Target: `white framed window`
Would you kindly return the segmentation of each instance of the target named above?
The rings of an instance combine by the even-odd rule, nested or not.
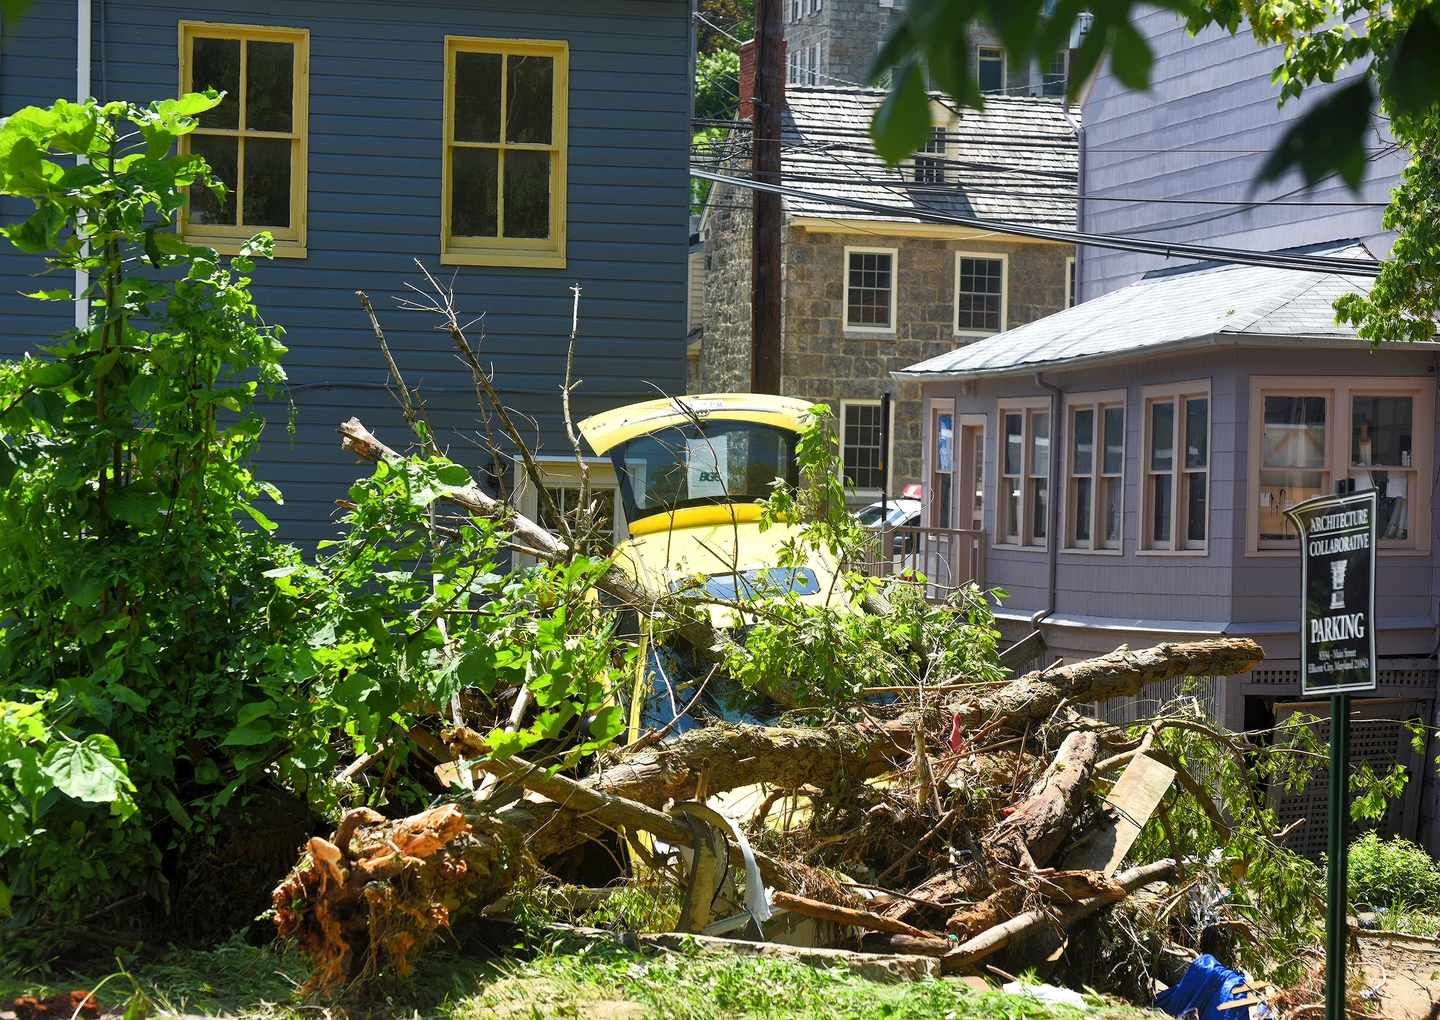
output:
[[[607,554],[628,535],[612,463],[597,458],[588,462],[590,496],[588,505],[582,504],[580,471],[572,458],[542,455],[537,458],[544,490],[569,527],[579,532],[582,549],[586,554],[600,556]],[[521,513],[549,528],[557,528],[549,506],[524,472],[520,472],[517,488],[509,495]],[[534,561],[522,555],[520,562],[526,565]]]
[[[841,460],[842,476],[847,488],[859,493],[878,493],[882,487],[884,465],[889,461],[890,449],[882,449],[881,403],[877,400],[842,400],[840,413],[841,429]]]
[[[953,398],[937,398],[930,402],[930,425],[931,447],[928,453],[930,479],[925,491],[926,515],[929,526],[948,529],[955,527],[957,469],[962,459],[957,443],[960,436],[957,427]]]
[[[1068,257],[1066,261],[1066,300],[1065,307],[1072,307],[1076,304],[1077,286],[1077,260],[1073,257]]]
[[[922,149],[917,152],[912,161],[912,174],[914,182],[924,184],[944,184],[946,180],[947,134],[945,127],[941,126],[932,128],[931,136]]]
[[[977,78],[981,92],[990,94],[1005,93],[1005,52],[1001,48],[980,46],[977,52]]]
[[[1126,428],[1126,393],[1122,391],[1075,395],[1066,397],[1069,438],[1066,465],[1066,501],[1064,507],[1064,547],[1069,549],[1118,552],[1122,549]]]
[[[1068,83],[1069,52],[1062,49],[1053,54],[1046,70],[1042,75],[1042,95],[1049,97],[1064,97]]]
[[[1006,327],[1008,256],[1004,254],[967,252],[955,252],[954,333],[958,336],[983,336],[1003,331]]]
[[[996,504],[995,545],[1044,550],[1047,545],[1050,497],[1049,489],[1051,418],[1049,398],[1003,402],[997,405],[999,425],[999,488]]]
[[[1430,549],[1429,498],[1420,487],[1427,484],[1433,456],[1434,386],[1420,380],[1397,378],[1256,378],[1251,379],[1249,506],[1247,512],[1247,553],[1297,553],[1296,533],[1283,512],[1306,499],[1333,492],[1337,479],[1353,479],[1358,490],[1378,489],[1380,550],[1403,552]]]
[[[821,43],[817,42],[811,46],[810,67],[810,85],[816,85],[822,84],[820,71],[821,63]]]
[[[1206,380],[1171,386],[1146,388],[1142,393],[1142,424],[1144,436],[1141,453],[1144,483],[1141,508],[1141,550],[1157,552],[1206,552],[1208,540],[1209,457],[1211,422],[1210,382]]]
[[[896,299],[895,268],[898,258],[898,249],[845,247],[844,330],[852,332],[881,333],[896,333]]]

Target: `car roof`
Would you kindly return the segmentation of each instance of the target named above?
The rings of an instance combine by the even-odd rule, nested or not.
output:
[[[768,394],[726,393],[663,398],[627,405],[589,417],[578,423],[578,428],[596,454],[601,454],[630,439],[668,427],[683,425],[698,419],[747,421],[799,432],[805,427],[807,415],[814,404],[807,400]]]

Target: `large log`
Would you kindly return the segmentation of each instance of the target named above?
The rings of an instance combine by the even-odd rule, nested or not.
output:
[[[772,902],[777,908],[845,926],[856,927],[927,941],[927,933],[903,922],[882,915],[847,907],[840,906],[777,890],[773,895]]]
[[[865,728],[771,727],[721,724],[693,729],[665,744],[624,757],[577,784],[587,792],[623,798],[656,810],[669,801],[695,800],[700,774],[706,774],[706,792],[711,795],[762,783],[777,789],[797,789],[807,784],[828,788],[839,774],[857,781],[888,770],[890,756],[904,751],[911,739],[911,728],[903,721],[890,725]],[[528,804],[501,815],[534,831],[528,846],[538,859],[544,860],[600,836],[605,827],[601,819],[576,806],[553,799],[550,805]],[[486,755],[487,746],[482,735],[463,727],[448,732],[462,755]],[[523,812],[528,818],[522,824],[515,812]]]
[[[1180,643],[1164,643],[1138,652],[1122,647],[1107,655],[1056,668],[1033,671],[990,693],[958,701],[950,706],[964,728],[976,729],[992,719],[1005,717],[1005,728],[1019,733],[1032,723],[1047,718],[1063,704],[1097,701],[1136,694],[1149,684],[1186,676],[1229,676],[1249,670],[1264,659],[1263,649],[1254,640],[1226,638]]]
[[[654,808],[613,794],[599,792],[565,776],[548,774],[547,770],[514,757],[502,761],[493,758],[476,762],[476,766],[559,804],[572,811],[583,813],[605,827],[646,831],[670,844],[691,845],[694,837],[689,826]],[[761,852],[753,851],[763,879],[777,888],[789,888],[790,879],[783,865]],[[731,864],[743,872],[745,864],[743,854],[737,845],[729,844]]]
[[[1024,912],[962,943],[942,957],[942,971],[949,973],[966,968],[1009,945],[1018,943],[1057,922],[1061,928],[1066,928],[1122,897],[1113,894],[1088,899],[1069,905],[1056,914],[1040,909]],[[1120,873],[1114,879],[1128,894],[1151,882],[1172,880],[1175,874],[1175,861],[1168,859]]]
[[[1082,807],[1098,752],[1099,742],[1094,733],[1081,731],[1067,734],[1050,766],[1032,787],[1026,800],[1013,808],[1005,819],[986,834],[982,841],[994,860],[1006,868],[1030,871],[1047,866],[1069,833],[1076,817]]]

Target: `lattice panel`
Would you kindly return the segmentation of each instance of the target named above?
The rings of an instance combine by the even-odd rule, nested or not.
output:
[[[1158,715],[1163,708],[1179,698],[1190,697],[1198,699],[1201,708],[1207,715],[1214,716],[1217,679],[1213,677],[1193,678],[1182,677],[1149,685],[1138,695],[1114,698],[1098,704],[1094,716],[1115,725],[1128,725]]]
[[[1381,669],[1377,671],[1377,687],[1384,689],[1423,690],[1428,694],[1434,692],[1440,679],[1440,669]],[[1296,669],[1256,669],[1245,675],[1245,683],[1259,686],[1290,687],[1298,694],[1300,682],[1300,671]]]
[[[1378,824],[1351,822],[1347,843],[1373,827],[1384,839],[1398,835],[1413,841],[1418,824],[1418,795],[1423,757],[1412,749],[1410,730],[1401,721],[1412,717],[1429,718],[1430,703],[1411,700],[1356,703],[1357,717],[1352,717],[1350,731],[1350,774],[1366,762],[1379,775],[1398,763],[1411,771],[1405,795],[1391,802],[1386,815]],[[1286,845],[1308,859],[1318,862],[1327,849],[1329,770],[1316,772],[1303,793],[1287,793],[1272,787],[1269,793],[1282,829],[1303,818],[1307,822],[1287,838]],[[1317,716],[1328,711],[1328,703],[1277,704],[1277,724],[1298,709]],[[1330,721],[1324,718],[1315,726],[1317,742],[1322,749],[1330,745]]]

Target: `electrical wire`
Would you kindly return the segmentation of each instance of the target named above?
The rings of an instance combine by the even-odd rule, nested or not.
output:
[[[1100,234],[938,213],[932,210],[891,206],[881,203],[830,195],[692,168],[691,177],[751,190],[763,191],[793,199],[859,209],[902,219],[959,226],[1022,237],[1102,248],[1233,264],[1241,264],[1300,271],[1334,273],[1350,276],[1375,277],[1380,272],[1380,263],[1373,260],[1258,251],[1134,238],[1111,234]]]

